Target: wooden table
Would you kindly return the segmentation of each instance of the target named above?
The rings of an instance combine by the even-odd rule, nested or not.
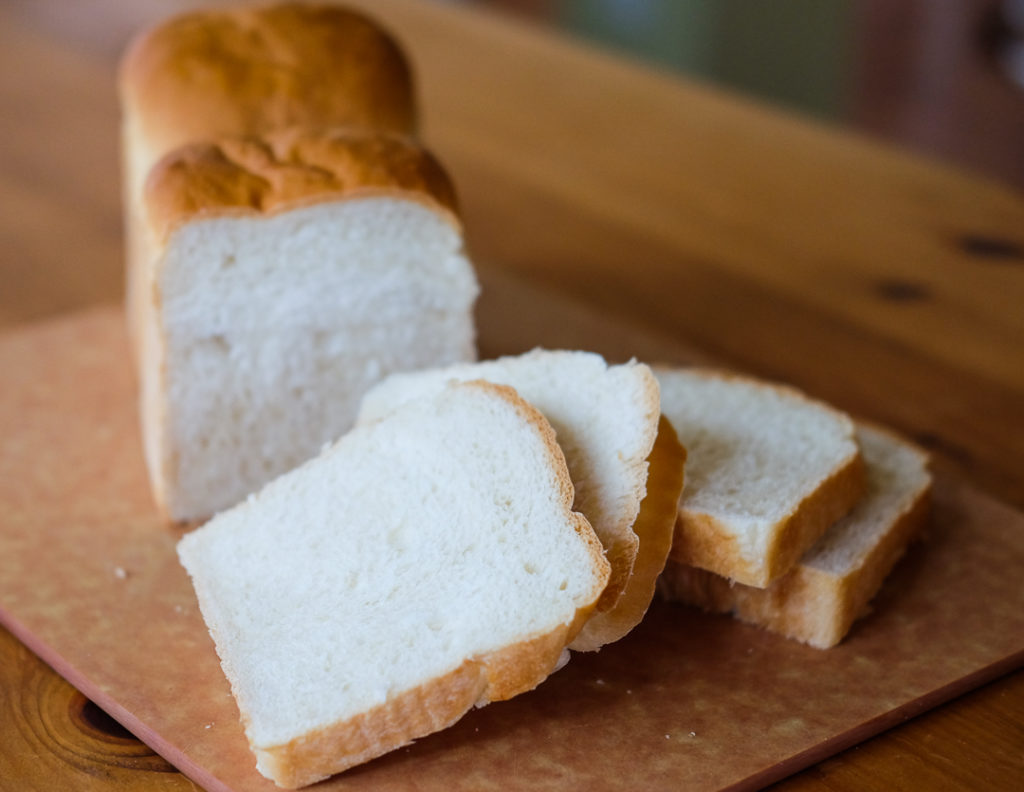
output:
[[[889,423],[932,449],[938,466],[1020,509],[1024,501],[1024,196],[959,172],[569,44],[547,33],[472,10],[411,0],[361,0],[406,43],[418,70],[427,139],[456,177],[474,256],[489,280],[516,282],[646,334],[680,340],[740,369],[790,382],[865,417]],[[87,3],[17,2],[0,5],[0,327],[7,328],[120,297],[121,254],[115,63],[130,31],[182,5],[157,0],[133,4],[96,0]],[[195,787],[78,693],[6,632],[0,632],[0,789],[175,790]],[[786,790],[1012,789],[1024,778],[1024,672],[1017,671],[779,784]]]

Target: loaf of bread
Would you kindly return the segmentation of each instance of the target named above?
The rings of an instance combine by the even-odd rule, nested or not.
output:
[[[671,557],[679,562],[707,570],[739,583],[763,588],[787,572],[832,523],[848,512],[864,491],[864,469],[852,422],[847,415],[791,389],[709,369],[655,369],[661,388],[662,412],[670,419],[688,453],[686,487],[681,500]]]
[[[866,612],[869,603],[911,540],[919,533],[926,519],[931,478],[927,470],[927,457],[919,450],[886,431],[861,425],[857,432],[867,469],[867,492],[848,515],[836,522],[803,556],[795,567],[766,589],[730,583],[725,577],[670,560],[659,582],[660,592],[669,600],[685,602],[712,612],[731,612],[741,620],[821,648],[833,647],[845,637],[855,620]]]
[[[452,185],[440,164],[410,136],[416,120],[408,68],[399,49],[385,33],[362,16],[334,6],[286,5],[192,13],[168,22],[137,40],[126,56],[121,73],[126,177],[128,315],[139,378],[143,437],[150,478],[157,502],[173,520],[198,520],[224,508],[310,456],[351,426],[364,389],[392,371],[453,363],[476,357],[472,309],[479,287],[465,252]]]
[[[658,384],[648,366],[635,362],[610,367],[599,355],[586,352],[538,350],[520,356],[391,376],[367,392],[360,409],[359,424],[376,420],[402,404],[440,392],[449,382],[479,379],[511,386],[551,422],[564,453],[575,489],[574,508],[586,516],[601,541],[611,565],[611,577],[595,612],[571,646],[577,650],[593,650],[622,637],[641,621],[653,597],[656,580],[665,563],[672,539],[678,500],[682,486],[685,456],[670,423],[660,418]]]
[[[604,590],[610,572],[600,544],[584,516],[572,511],[573,488],[553,431],[541,414],[505,386],[475,382],[453,384],[434,396],[407,403],[379,421],[357,427],[324,452],[186,536],[179,542],[179,556],[191,577],[261,772],[286,788],[308,784],[448,726],[470,709],[532,689],[554,670]]]

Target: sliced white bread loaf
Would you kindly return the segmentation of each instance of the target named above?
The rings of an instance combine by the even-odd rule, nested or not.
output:
[[[478,287],[465,255],[450,182],[436,161],[405,137],[416,133],[416,114],[410,69],[396,41],[364,15],[329,3],[279,3],[191,12],[169,19],[136,38],[123,57],[120,74],[127,241],[127,314],[139,376],[143,433],[150,476],[157,502],[172,520],[202,520],[309,456],[350,426],[361,391],[389,371],[474,358],[472,307]]]
[[[553,431],[540,414],[508,388],[479,382],[453,385],[433,397],[407,404],[376,423],[356,428],[324,452],[180,540],[179,557],[189,573],[233,692],[260,772],[283,787],[301,786],[365,761],[453,723],[471,708],[530,690],[552,672],[604,589],[610,571],[599,542],[583,516],[571,511],[573,488]]]
[[[687,483],[681,501],[671,557],[679,562],[705,569],[740,583],[763,588],[789,570],[830,525],[850,510],[864,490],[864,470],[851,419],[844,414],[789,388],[709,369],[654,369],[661,387],[662,412],[670,419],[688,452]]]
[[[867,469],[868,491],[849,514],[834,524],[789,573],[765,589],[733,584],[721,576],[670,560],[658,585],[665,598],[688,603],[713,612],[733,612],[739,619],[823,649],[839,644],[857,618],[865,614],[869,602],[926,519],[931,482],[925,454],[885,431],[861,425],[857,430]]]
[[[574,508],[586,516],[603,545],[613,572],[594,614],[572,644],[574,650],[594,650],[625,635],[641,621],[654,594],[655,586],[671,545],[677,503],[682,486],[685,455],[669,422],[661,420],[657,382],[647,366],[635,362],[610,366],[597,354],[575,351],[541,350],[479,363],[394,375],[367,392],[360,409],[359,424],[377,420],[402,404],[427,397],[442,390],[449,382],[481,379],[513,387],[524,398],[543,413],[554,428],[575,488]]]
[[[259,138],[232,139],[180,148],[156,164],[147,183],[145,197],[150,240],[133,266],[148,298],[138,301],[135,315],[143,433],[150,477],[158,503],[175,520],[200,519],[233,504],[275,476],[305,460],[352,425],[364,390],[391,372],[471,359],[476,355],[472,307],[479,288],[465,252],[452,187],[440,165],[422,148],[406,139],[313,130],[285,130]]]

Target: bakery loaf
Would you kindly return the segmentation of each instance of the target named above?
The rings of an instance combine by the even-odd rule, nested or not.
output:
[[[739,619],[824,649],[839,644],[857,618],[864,614],[871,598],[925,521],[931,482],[924,453],[885,431],[861,425],[857,432],[867,469],[867,493],[849,514],[831,526],[790,572],[765,589],[736,584],[710,572],[669,560],[658,586],[667,599],[689,603],[713,612],[733,612]]]
[[[671,558],[751,586],[764,587],[789,570],[831,524],[851,509],[864,490],[864,470],[851,419],[844,414],[791,389],[717,371],[663,368],[654,370],[661,387],[662,411],[671,421],[688,453],[686,486],[680,505]]]
[[[596,353],[538,350],[520,356],[391,376],[369,391],[363,399],[358,422],[375,421],[401,404],[439,392],[448,382],[481,379],[512,387],[550,420],[564,453],[575,489],[574,508],[586,516],[604,547],[613,572],[594,614],[571,646],[578,650],[592,650],[622,637],[640,622],[654,594],[655,582],[670,549],[685,457],[669,422],[660,420],[658,385],[648,366],[634,362],[611,367]]]
[[[452,724],[471,708],[529,691],[553,671],[606,585],[609,569],[598,540],[584,517],[571,510],[573,491],[563,457],[549,423],[510,388],[477,382],[454,384],[434,396],[410,402],[379,421],[355,428],[329,449],[181,539],[178,555],[189,573],[233,692],[260,772],[286,788],[308,784]]]
[[[183,147],[160,161],[149,175],[145,198],[153,249],[136,264],[136,276],[148,284],[152,299],[141,302],[137,316],[144,439],[154,493],[172,519],[198,519],[231,505],[267,481],[309,457],[352,425],[363,390],[392,371],[470,359],[475,355],[472,309],[478,286],[464,251],[451,186],[439,165],[418,146],[404,139],[302,130]]]
[[[311,455],[350,426],[363,390],[391,371],[447,364],[476,357],[472,308],[479,288],[463,245],[452,185],[439,163],[409,136],[416,121],[408,67],[395,42],[363,16],[334,6],[286,5],[192,13],[168,22],[135,41],[122,66],[128,243],[127,310],[139,377],[143,434],[150,479],[158,503],[172,520],[197,520],[221,510]]]

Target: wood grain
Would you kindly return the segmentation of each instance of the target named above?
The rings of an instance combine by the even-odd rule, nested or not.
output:
[[[0,788],[24,790],[70,788],[87,792],[114,788],[128,790],[194,790],[198,788],[77,690],[58,676],[5,629],[0,628],[0,746]]]
[[[573,315],[599,326],[610,317],[667,340],[661,348],[672,355],[673,341],[750,371],[791,381],[856,412],[894,425],[929,444],[945,467],[1020,508],[1024,506],[1024,375],[1022,334],[1024,202],[1019,194],[835,130],[812,126],[722,94],[567,44],[552,35],[490,15],[428,3],[380,0],[371,6],[407,42],[418,67],[429,140],[455,172],[475,253],[495,282],[527,282],[548,294],[572,298]],[[138,3],[12,0],[0,6],[0,320],[6,326],[119,297],[120,242],[114,74],[116,56],[134,27],[188,4],[157,0]],[[1024,693],[1019,672],[788,780],[780,788],[831,790],[923,788],[1013,789],[1024,772]],[[16,788],[145,789],[190,787],[176,774],[76,765],[43,730],[3,716],[0,732],[0,789],[17,777]],[[70,699],[73,691],[3,634],[1,702],[5,713],[33,707],[40,694],[23,694],[18,670],[33,665]],[[529,322],[528,295],[516,321]]]

